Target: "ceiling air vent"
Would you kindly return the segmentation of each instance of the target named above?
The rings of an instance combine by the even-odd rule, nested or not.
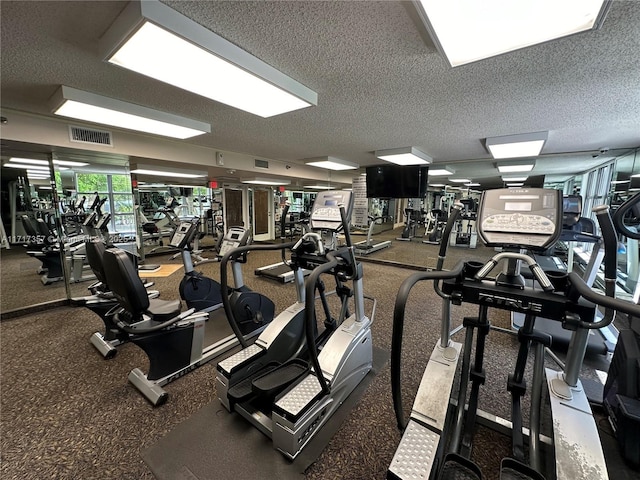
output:
[[[69,125],[70,142],[109,146],[113,146],[111,132],[81,127],[73,126]]]
[[[268,161],[264,160],[255,159],[254,158],[255,162],[254,164],[256,168],[268,169],[269,168],[269,164]]]

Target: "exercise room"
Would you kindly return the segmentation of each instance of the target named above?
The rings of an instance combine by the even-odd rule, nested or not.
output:
[[[640,4],[637,0],[488,1],[387,0],[379,1],[36,1],[0,1],[0,446],[2,479],[395,480],[630,480],[640,478]]]

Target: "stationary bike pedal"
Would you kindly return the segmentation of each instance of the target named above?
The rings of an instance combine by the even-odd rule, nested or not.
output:
[[[306,361],[298,359],[293,359],[281,365],[277,368],[263,374],[255,378],[252,383],[253,392],[265,396],[274,397],[288,386],[309,372],[310,368]]]

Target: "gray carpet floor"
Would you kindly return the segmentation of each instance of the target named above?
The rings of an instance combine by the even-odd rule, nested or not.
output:
[[[166,386],[170,398],[165,405],[154,409],[127,381],[128,372],[135,367],[146,369],[146,355],[133,344],[122,345],[115,359],[105,361],[88,341],[92,332],[102,330],[102,320],[85,308],[61,307],[4,321],[0,324],[1,336],[0,449],[1,453],[0,476],[4,479],[146,479],[153,477],[140,455],[184,420],[215,400],[215,362],[211,362]],[[305,473],[307,479],[383,479],[400,439],[394,416],[390,388],[390,372],[387,364],[374,379],[319,458]],[[403,380],[405,411],[409,411],[429,355],[439,335],[440,301],[429,284],[422,283],[413,290],[408,304],[403,359]],[[378,300],[373,327],[374,346],[384,350],[390,350],[393,307],[398,286],[413,271],[364,261],[364,292]],[[487,380],[480,397],[480,407],[504,417],[509,417],[509,398],[506,392],[507,375],[513,365],[516,342],[513,336],[491,333],[487,349]],[[254,268],[278,261],[279,253],[253,252],[243,269],[247,286],[270,297],[279,311],[296,300],[293,284],[282,285],[253,275]],[[415,242],[394,242],[391,248],[372,254],[374,258],[410,264],[417,268],[434,267],[438,247]],[[499,459],[508,454],[508,440],[489,431],[479,434],[473,457],[484,467],[485,478],[496,478]],[[481,247],[475,250],[450,247],[445,269],[461,258],[487,259],[495,252]],[[166,278],[154,279],[163,299],[177,298],[177,287],[181,276],[180,271]],[[453,307],[454,325],[460,324],[462,318],[477,313],[474,306]],[[491,310],[492,324],[509,327],[508,313]],[[218,264],[206,264],[198,269],[213,278],[219,278]],[[10,283],[2,282],[2,295],[19,295]],[[226,479],[225,471],[214,471],[210,478]],[[165,256],[153,258],[153,263],[168,263]],[[233,448],[220,438],[220,448]],[[385,233],[390,237],[397,236],[397,231]],[[461,332],[455,340],[463,341]]]

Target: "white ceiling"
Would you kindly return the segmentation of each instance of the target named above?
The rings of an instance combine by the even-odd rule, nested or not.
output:
[[[318,93],[318,106],[265,119],[240,111],[103,62],[98,53],[98,41],[127,2],[81,2],[1,1],[1,107],[50,116],[47,101],[61,84],[211,123],[213,133],[185,141],[193,144],[302,165],[305,158],[331,155],[366,166],[383,163],[372,154],[376,150],[415,145],[433,158],[436,165],[449,165],[484,185],[495,184],[498,173],[482,142],[487,137],[549,130],[549,138],[532,175],[555,175],[557,179],[581,172],[640,145],[640,1],[615,0],[602,28],[452,69],[438,53],[423,40],[424,33],[413,20],[411,2],[383,1],[165,1],[168,5],[234,43]],[[608,154],[595,157],[604,146],[610,149]]]

